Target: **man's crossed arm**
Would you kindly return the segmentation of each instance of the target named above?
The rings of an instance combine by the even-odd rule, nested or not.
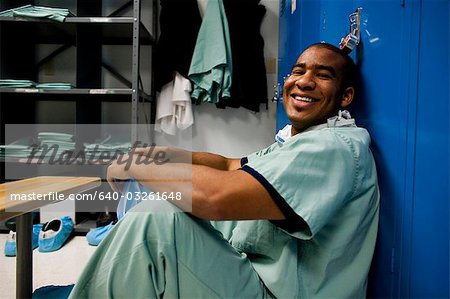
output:
[[[196,152],[192,153],[181,149],[163,148],[167,155],[167,163],[139,163],[139,153],[146,155],[146,149],[138,149],[128,158],[134,161],[130,164],[120,164],[116,161],[108,167],[107,179],[114,191],[120,192],[120,188],[116,181],[134,178],[146,187],[154,192],[180,192],[182,199],[178,201],[170,201],[181,209],[187,211],[200,218],[207,220],[239,220],[262,219],[280,220],[285,218],[284,216],[267,191],[253,176],[244,171],[240,170],[240,160],[226,158],[216,154]]]

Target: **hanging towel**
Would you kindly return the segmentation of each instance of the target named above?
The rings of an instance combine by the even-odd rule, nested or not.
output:
[[[255,112],[260,112],[260,104],[268,105],[267,85],[267,81],[264,52],[264,40],[260,32],[260,28],[267,9],[264,6],[259,4],[260,0],[247,0],[243,1],[231,0],[223,0],[225,10],[228,22],[230,35],[233,71],[232,78],[231,97],[217,104],[218,108],[232,107],[234,108],[243,107]]]
[[[200,29],[190,67],[189,74],[189,78],[193,81],[194,87],[191,97],[195,103],[199,104],[205,102],[217,103],[222,98],[230,98],[232,66],[231,49],[228,24],[222,0],[209,0]]]
[[[190,93],[192,89],[190,81],[177,72],[176,71],[174,80],[163,86],[161,91],[157,97],[157,101],[156,122],[155,129],[158,131],[162,131],[171,135],[176,135],[177,128],[183,130],[189,127],[194,123]]]
[[[160,36],[155,48],[155,86],[157,91],[161,91],[162,87],[174,80],[174,72],[176,71],[187,79],[191,61],[200,27],[202,21],[196,0],[161,0],[160,23]]]

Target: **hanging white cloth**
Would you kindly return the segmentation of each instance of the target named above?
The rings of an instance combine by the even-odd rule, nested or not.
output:
[[[191,100],[190,94],[192,90],[191,82],[176,71],[174,80],[168,83],[162,87],[161,91],[157,96],[157,102],[156,121],[155,128],[157,131],[172,135],[176,134],[177,129],[183,130],[191,126],[194,121]]]

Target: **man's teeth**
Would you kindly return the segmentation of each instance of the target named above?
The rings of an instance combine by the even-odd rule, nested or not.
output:
[[[295,99],[299,101],[307,102],[309,103],[314,102],[314,100],[310,98],[305,97],[295,96]]]

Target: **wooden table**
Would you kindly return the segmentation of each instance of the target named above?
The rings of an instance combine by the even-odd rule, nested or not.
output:
[[[52,203],[62,202],[59,200],[53,200],[59,198],[65,198],[70,195],[83,192],[99,186],[101,182],[100,178],[94,177],[69,177],[41,176],[17,181],[0,184],[0,222],[16,216],[16,240],[17,244],[16,267],[16,298],[31,298],[32,292],[32,219],[31,212],[36,209]],[[10,194],[19,194],[23,200],[11,200]]]

